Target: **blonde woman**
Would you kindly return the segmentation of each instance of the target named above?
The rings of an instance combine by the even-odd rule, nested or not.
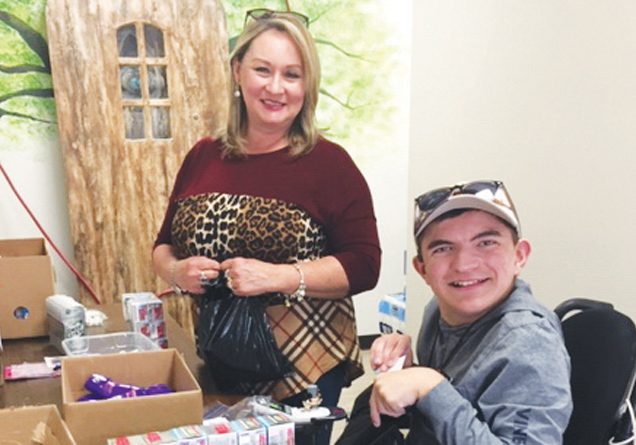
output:
[[[271,395],[277,400],[300,406],[309,385],[318,384],[325,406],[336,406],[342,388],[363,373],[351,296],[374,287],[378,278],[381,253],[371,197],[366,181],[344,149],[321,136],[316,128],[315,115],[320,79],[320,66],[313,38],[308,31],[306,18],[298,13],[256,10],[248,12],[245,28],[231,55],[232,91],[230,118],[225,134],[219,139],[203,138],[190,150],[177,176],[164,221],[155,243],[153,261],[156,272],[174,287],[197,296],[201,312],[216,292],[229,292],[232,298],[259,298],[268,300],[265,311],[277,347],[290,364],[290,371],[271,380],[241,379],[236,356],[224,357],[223,363],[208,358],[202,346],[210,326],[200,320],[197,329],[198,349],[217,381],[228,391]],[[328,443],[328,434],[316,443]],[[206,286],[212,280],[217,286]]]

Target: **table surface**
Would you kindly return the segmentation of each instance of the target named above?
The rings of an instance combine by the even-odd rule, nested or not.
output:
[[[240,400],[240,396],[222,393],[216,386],[203,362],[196,354],[196,348],[191,339],[172,317],[166,314],[166,328],[168,339],[168,347],[176,349],[182,354],[186,363],[201,387],[205,407],[217,401],[230,405]],[[0,387],[0,408],[15,406],[55,404],[62,413],[62,402],[61,379],[58,377],[5,381],[4,385]],[[49,343],[48,337],[38,337],[34,338],[3,340],[3,359],[4,365],[17,364],[25,362],[42,362],[45,356],[57,356],[61,355],[60,351]],[[87,328],[87,334],[91,335],[131,330],[123,317],[121,304],[105,304],[95,308],[105,313],[108,317],[103,326]]]

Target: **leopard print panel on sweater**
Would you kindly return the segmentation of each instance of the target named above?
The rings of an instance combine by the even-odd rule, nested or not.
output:
[[[213,193],[191,196],[180,201],[172,226],[173,247],[180,258],[199,255],[215,259],[220,262],[228,258],[239,256],[247,258],[254,258],[273,263],[290,263],[322,256],[326,245],[326,238],[321,226],[315,223],[304,210],[275,199],[256,197]]]

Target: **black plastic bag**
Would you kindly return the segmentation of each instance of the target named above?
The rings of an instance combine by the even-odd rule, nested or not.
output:
[[[342,434],[337,440],[336,445],[401,445],[406,442],[399,428],[408,428],[408,414],[398,418],[386,416],[381,416],[381,427],[375,427],[371,421],[370,408],[369,404],[373,386],[371,385],[358,395],[355,401],[347,424]]]
[[[218,285],[209,289],[199,301],[199,319],[197,327],[197,347],[199,356],[204,359],[215,381],[222,389],[235,387],[238,383],[245,382],[253,383],[278,379],[291,372],[292,368],[290,363],[277,346],[265,312],[267,297],[236,297],[226,286]]]

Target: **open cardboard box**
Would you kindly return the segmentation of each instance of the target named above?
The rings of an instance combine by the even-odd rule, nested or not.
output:
[[[64,358],[62,362],[62,394],[64,418],[76,441],[83,445],[104,445],[108,438],[165,430],[182,425],[201,424],[203,419],[203,403],[201,389],[186,364],[182,356],[174,349],[152,351],[70,357]],[[176,393],[124,399],[117,399],[86,402],[76,401],[88,392],[84,388],[85,381],[93,373],[101,374],[119,383],[125,383],[144,387],[161,383],[169,385]]]
[[[0,240],[0,326],[2,326],[2,336],[6,339],[42,336],[47,335],[46,312],[45,298],[54,294],[54,281],[53,270],[50,258],[47,253],[44,240],[40,238],[33,239],[22,239]]]
[[[0,444],[29,445],[36,443],[32,441],[36,428],[40,422],[44,423],[48,428],[44,439],[41,443],[45,445],[77,445],[66,425],[63,421],[56,406],[54,405],[45,405],[43,406],[31,406],[19,408],[12,408],[0,410]]]
[[[2,343],[1,332],[0,333],[0,386],[4,386],[4,361],[3,359],[4,351]]]

